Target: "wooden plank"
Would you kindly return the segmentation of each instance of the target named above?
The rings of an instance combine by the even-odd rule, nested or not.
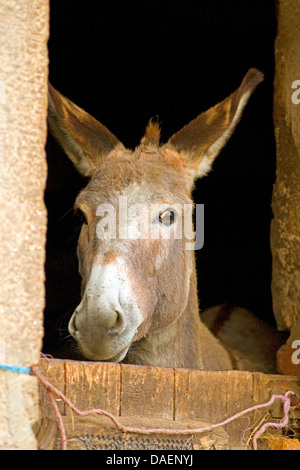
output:
[[[187,370],[175,370],[175,377],[176,403],[175,420],[200,420],[215,423],[221,422],[240,411],[253,405],[253,399],[252,374],[249,372],[243,372],[231,371],[225,372],[213,371],[207,372],[195,370],[191,371]],[[247,434],[243,430],[248,427],[253,422],[253,418],[250,414],[245,417],[240,418],[229,424],[225,427],[230,437],[230,444],[238,446],[242,446],[242,441],[247,441]]]
[[[288,391],[292,391],[300,397],[300,377],[292,376],[271,375],[267,375],[259,373],[256,373],[257,380],[258,382],[256,386],[257,390],[259,390],[260,398],[259,396],[258,402],[264,403],[269,400],[273,394],[284,395]],[[282,418],[283,414],[283,406],[281,402],[277,400],[272,407],[272,417],[277,418]],[[300,403],[299,403],[293,413],[296,418],[300,418]]]
[[[50,382],[60,390],[80,409],[100,408],[110,412],[132,427],[161,427],[155,425],[162,419],[166,428],[182,427],[185,422],[187,427],[201,427],[206,424],[212,424],[221,422],[236,413],[256,404],[267,402],[273,394],[283,394],[290,389],[300,396],[300,377],[273,375],[236,371],[219,372],[178,369],[167,369],[145,366],[123,365],[116,364],[42,359],[39,365],[39,370]],[[131,436],[130,441],[125,442],[128,436],[117,437],[118,431],[112,430],[113,426],[107,419],[99,423],[99,431],[102,437],[97,440],[90,433],[91,428],[84,429],[84,420],[72,414],[65,407],[62,402],[58,402],[61,411],[68,423],[68,437],[73,438],[74,447],[80,447],[80,442],[85,442],[84,446],[108,445],[105,436],[107,431],[108,440],[113,447],[115,441],[125,448],[130,445],[139,446],[165,445],[172,446],[175,436],[154,437],[154,441],[148,440],[143,436]],[[243,448],[249,436],[248,428],[253,424],[257,425],[269,410],[268,421],[282,417],[282,404],[277,402],[270,407],[233,422],[222,428],[218,428],[212,433],[194,435],[191,441],[195,449],[209,448],[213,445],[219,448]],[[44,387],[40,385],[40,400],[42,420],[39,427],[35,429],[42,446],[46,447],[48,442],[54,442],[55,431],[53,413]],[[292,415],[300,418],[300,404]],[[72,435],[73,424],[78,431]],[[266,441],[261,440],[260,445],[266,445]],[[162,440],[153,445],[156,438]],[[76,428],[78,418],[81,424]]]
[[[55,436],[57,433],[57,426],[56,419],[49,397],[47,389],[39,382],[39,396],[40,420],[33,425],[33,429],[40,449],[47,449],[49,445],[53,445]],[[40,374],[54,386],[64,393],[65,392],[64,367],[64,361],[58,359],[54,360],[47,357],[41,357],[38,367]],[[64,416],[66,411],[64,402],[56,397],[54,397],[61,415]]]
[[[175,372],[175,391],[176,395],[175,416],[175,420],[197,420],[214,423],[224,420],[227,416],[225,403],[227,402],[227,373],[213,371],[207,372],[206,371],[177,369]]]
[[[38,367],[40,372],[47,380],[65,394],[65,379],[64,360],[56,359],[50,359],[46,357],[40,360]],[[39,383],[39,390],[40,408],[42,412],[42,417],[54,417],[54,413],[49,399],[48,393],[44,386]],[[59,410],[62,415],[65,415],[65,404],[60,399],[56,399]]]
[[[120,365],[113,363],[105,363],[82,361],[65,361],[65,395],[81,410],[87,410],[97,408],[103,409],[117,416],[120,414]],[[68,416],[71,412],[67,407],[66,414]]]
[[[252,407],[255,403],[255,393],[252,373],[243,371],[242,373],[238,371],[229,371],[226,373],[227,377],[227,400],[225,405],[227,410],[226,413],[228,418],[248,408]],[[251,425],[253,425],[255,417],[254,412],[251,412],[242,417],[235,420],[228,424],[226,427],[229,437],[229,446],[234,446],[244,448],[248,439],[250,430],[249,429]]]
[[[121,416],[140,416],[158,418],[173,420],[174,404],[174,373],[173,369],[167,369],[145,366],[121,365],[122,386],[121,389]]]

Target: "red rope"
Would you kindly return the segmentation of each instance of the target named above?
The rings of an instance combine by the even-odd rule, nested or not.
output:
[[[83,411],[78,409],[67,397],[44,377],[39,371],[38,367],[34,366],[32,369],[33,374],[37,377],[40,382],[48,391],[51,403],[59,426],[61,437],[61,450],[67,450],[67,440],[62,417],[55,400],[53,396],[54,395],[62,399],[71,410],[76,414],[80,416],[86,416],[94,414],[105,416],[110,419],[121,432],[128,432],[140,434],[159,434],[174,435],[178,434],[185,435],[192,435],[197,433],[201,433],[212,430],[218,427],[223,426],[234,420],[239,418],[252,411],[268,407],[273,404],[277,399],[283,401],[283,412],[284,416],[281,422],[277,423],[271,422],[266,423],[253,435],[253,449],[257,450],[257,438],[269,427],[280,429],[286,427],[289,421],[289,411],[295,408],[298,402],[298,397],[294,392],[290,391],[286,392],[285,395],[272,395],[268,402],[250,407],[230,417],[222,422],[200,428],[190,429],[174,429],[156,428],[150,429],[125,426],[112,414],[102,409],[92,409]]]

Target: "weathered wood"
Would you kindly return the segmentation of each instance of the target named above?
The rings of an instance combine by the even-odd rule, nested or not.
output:
[[[174,373],[173,369],[166,369],[148,366],[121,365],[122,375],[121,408],[121,416],[130,416],[160,418],[173,420],[174,408]]]
[[[273,375],[240,371],[204,371],[127,365],[123,364],[41,359],[39,369],[50,382],[59,389],[81,410],[100,408],[110,412],[124,424],[131,427],[179,429],[200,427],[221,422],[238,412],[255,405],[267,402],[273,394],[284,394],[289,389],[300,396],[300,377]],[[58,402],[66,428],[69,449],[94,449],[113,448],[117,449],[148,448],[182,448],[205,449],[213,446],[220,449],[244,448],[254,427],[260,422],[265,413],[269,412],[268,420],[278,419],[283,416],[282,403],[277,402],[268,409],[253,412],[211,432],[191,436],[154,434],[149,436],[119,432],[109,419],[100,416],[84,418],[76,416]],[[59,448],[59,431],[53,424],[55,419],[43,386],[40,386],[41,421],[36,430],[38,440],[43,448]],[[300,418],[300,404],[293,412],[294,418]],[[261,445],[268,447],[265,439]]]
[[[253,383],[253,373],[247,372],[240,374],[236,371],[228,371],[226,375],[227,377],[227,399],[225,403],[227,411],[227,417],[233,416],[233,415],[258,403],[255,399],[256,398]],[[240,445],[245,445],[249,436],[249,427],[254,424],[254,413],[252,412],[228,424],[226,428],[229,435],[229,445],[234,446],[237,442]]]
[[[176,376],[175,383],[176,397],[175,420],[188,420],[186,419],[205,421],[211,423],[217,422],[227,418],[224,415],[224,404],[227,400],[227,376],[219,372],[204,372],[196,370],[191,370],[177,369],[175,372]]]
[[[65,361],[58,359],[54,359],[44,358],[39,361],[39,370],[44,377],[52,384],[65,394]],[[42,416],[53,417],[55,416],[48,396],[48,391],[39,383],[39,396],[40,408],[42,412]],[[62,415],[65,415],[65,405],[63,401],[58,398],[57,403],[59,410]]]
[[[188,419],[201,420],[213,423],[221,422],[240,411],[254,405],[253,382],[253,374],[246,372],[231,371],[225,372],[214,371],[210,372],[181,370],[175,370],[176,410],[176,420]],[[249,427],[249,423],[252,423],[253,418],[250,414],[245,418],[241,418],[233,423],[229,423],[226,427],[231,442],[235,442],[241,440],[241,429]],[[246,422],[246,426],[242,425]]]
[[[65,361],[65,395],[74,403],[76,403],[78,408],[82,410],[97,408],[104,409],[109,412],[118,416],[120,413],[120,368],[119,364],[103,363],[98,367],[92,362],[82,361],[78,361],[74,367],[74,361]],[[71,412],[67,407],[66,414],[68,416]]]
[[[257,387],[260,393],[259,402],[263,402],[268,400],[272,394],[277,394],[284,395],[288,391],[292,391],[300,397],[300,378],[293,376],[267,375],[261,374],[257,374],[259,378],[258,386]],[[282,411],[282,405],[280,402],[276,402],[272,407],[272,416],[275,418],[280,418],[283,416]],[[298,420],[300,417],[300,402],[295,409],[293,414]]]

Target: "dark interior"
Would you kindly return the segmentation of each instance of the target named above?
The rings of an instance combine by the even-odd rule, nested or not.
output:
[[[136,1],[98,1],[72,2],[65,0],[54,1],[50,2],[51,12],[49,47],[50,65],[50,81],[60,91],[103,123],[129,148],[134,148],[139,142],[149,118],[157,116],[162,127],[162,140],[166,141],[172,134],[199,114],[227,96],[236,88],[249,68],[256,67],[264,72],[266,78],[253,95],[233,136],[214,164],[214,169],[207,177],[198,181],[194,195],[195,202],[205,204],[205,246],[197,253],[198,287],[201,310],[223,302],[247,308],[260,317],[274,324],[270,284],[271,280],[270,223],[272,216],[271,204],[272,188],[275,178],[275,145],[273,132],[272,111],[274,64],[274,41],[276,33],[276,19],[275,2],[268,0],[219,1],[215,0],[196,2],[166,0]],[[80,280],[77,270],[76,245],[81,225],[73,211],[74,198],[87,182],[76,171],[56,142],[49,136],[47,146],[49,173],[45,196],[49,221],[47,242],[45,332],[43,352],[63,357],[70,356],[70,342],[66,340],[68,320],[80,299]]]

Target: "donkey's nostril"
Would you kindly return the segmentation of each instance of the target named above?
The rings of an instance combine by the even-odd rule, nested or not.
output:
[[[121,334],[124,331],[125,327],[124,315],[123,314],[121,311],[116,310],[114,316],[114,322],[109,329],[109,334],[112,336]]]
[[[75,335],[77,331],[75,319],[75,313],[74,313],[71,318],[69,322],[68,327],[69,333],[73,336]]]

